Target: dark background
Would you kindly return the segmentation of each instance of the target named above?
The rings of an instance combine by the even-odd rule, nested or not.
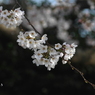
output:
[[[15,35],[9,34],[11,33],[6,33],[5,30],[1,29],[0,30],[0,84],[1,82],[0,91],[0,95],[93,95],[95,94],[95,90],[90,84],[86,84],[83,79],[78,72],[75,71],[71,69],[72,68],[68,65],[69,64],[63,65],[60,59],[59,61],[55,68],[50,71],[46,70],[48,69],[43,66],[41,66],[37,67],[34,63],[33,65],[31,57],[33,53],[33,52],[27,49],[23,49],[22,47],[18,46],[18,43],[16,42],[17,38],[17,34]],[[79,40],[79,45],[77,48],[77,50],[75,56],[73,57],[71,61],[72,65],[73,65],[81,71],[83,72],[86,79],[93,83],[95,83],[95,62],[89,61],[91,56],[95,53],[95,47],[92,47],[86,44],[85,39],[86,41],[86,37],[84,38],[81,37],[78,32],[77,29],[71,27],[68,31],[76,31],[74,32],[76,36],[75,39]],[[56,27],[49,27],[45,29],[44,28],[44,33],[47,33],[50,39],[49,42],[52,44],[59,42],[61,43],[64,42],[52,35],[57,35]],[[80,4],[82,9],[86,7],[89,8],[88,4],[86,3],[83,3],[82,0],[79,0],[78,0],[77,4]],[[67,16],[70,17],[72,17],[72,21],[73,21],[77,18],[75,14],[74,16],[74,12]],[[3,7],[5,8],[9,7],[7,8],[11,9],[13,5],[7,4],[0,4],[5,6]],[[80,49],[82,53],[78,53]],[[47,31],[49,31],[52,30],[52,33]],[[70,32],[71,35],[74,33]],[[86,2],[86,0],[83,0],[84,2]],[[21,26],[21,27],[25,28],[22,26]],[[24,0],[20,1],[21,2]],[[86,52],[89,51],[91,52]],[[3,87],[2,85],[3,83]]]

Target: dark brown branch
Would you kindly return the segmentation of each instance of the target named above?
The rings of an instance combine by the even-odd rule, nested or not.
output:
[[[73,70],[77,71],[81,76],[85,82],[86,83],[90,84],[95,90],[95,84],[92,83],[85,78],[83,72],[82,72],[72,65],[71,62],[68,62],[68,63],[72,69]]]
[[[27,17],[28,16],[24,15],[28,22],[34,30],[34,31],[40,35],[41,37],[41,35],[31,23]]]

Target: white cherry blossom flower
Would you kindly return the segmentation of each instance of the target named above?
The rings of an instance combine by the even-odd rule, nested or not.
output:
[[[62,57],[63,57],[64,54],[61,52],[59,56]]]
[[[5,10],[1,12],[0,16],[7,17],[9,14],[8,10]]]
[[[65,64],[67,63],[67,61],[63,60],[62,59],[62,63]]]
[[[50,56],[55,55],[57,55],[57,53],[55,49],[54,48],[50,48]]]
[[[35,48],[34,47],[34,45],[35,41],[33,39],[29,39],[29,45],[30,43],[29,49]]]
[[[59,49],[63,46],[59,43],[55,44],[55,49]]]
[[[42,45],[41,44],[40,49],[39,51],[43,53],[47,52],[47,50],[48,46],[46,45]]]
[[[35,66],[39,66],[40,65],[37,59],[35,59],[34,58],[33,63],[37,65]]]
[[[29,35],[31,38],[35,38],[37,35],[38,34],[34,31],[30,31],[29,34]]]
[[[35,58],[37,59],[41,59],[43,57],[42,53],[41,53],[38,51],[37,50],[34,54]]]
[[[58,62],[59,58],[59,56],[54,56],[50,59],[50,63],[51,62],[55,64]]]
[[[49,67],[48,66],[50,63],[49,59],[45,59],[44,61],[45,67]]]
[[[67,54],[65,54],[64,59],[64,60],[68,61],[70,58],[71,57]]]
[[[46,59],[42,58],[40,60],[39,58],[40,65],[45,65],[44,60]]]
[[[77,46],[77,44],[76,46],[73,42],[71,45],[72,48],[76,48]]]
[[[40,46],[41,44],[39,40],[36,40],[35,42],[34,40],[33,49],[40,49]]]
[[[40,42],[43,43],[44,43],[48,40],[47,35],[48,34],[44,34],[41,38]]]
[[[24,19],[24,11],[21,11],[20,8],[16,8],[18,9],[7,11],[9,10],[2,10],[2,7],[0,7],[0,24],[2,24],[8,28],[15,28],[15,27],[20,25],[22,22],[23,17]]]

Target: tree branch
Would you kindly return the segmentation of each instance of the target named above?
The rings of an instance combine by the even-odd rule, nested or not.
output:
[[[95,90],[95,84],[92,83],[85,78],[83,72],[82,72],[71,64],[71,62],[68,62],[68,63],[72,69],[73,70],[77,71],[81,76],[85,82],[86,83],[90,84]]]
[[[24,15],[24,16],[28,22],[30,24],[28,25],[32,25],[30,26],[34,29],[34,31],[40,35],[41,37],[41,35],[33,25],[34,24],[31,24],[30,20],[29,20],[25,14]],[[17,0],[15,0],[16,4],[20,6],[23,11],[24,11],[23,7],[21,6]]]

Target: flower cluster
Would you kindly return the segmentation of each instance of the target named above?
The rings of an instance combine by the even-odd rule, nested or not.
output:
[[[34,51],[34,54],[32,55],[33,61],[33,63],[37,65],[37,66],[41,65],[45,65],[45,68],[46,66],[48,70],[51,70],[51,68],[55,68],[55,65],[57,65],[57,61],[58,63],[60,57],[63,59],[62,61],[64,65],[65,62],[66,64],[68,60],[72,58],[75,53],[75,48],[78,46],[74,44],[68,45],[70,44],[63,43],[63,45],[62,45],[58,43],[54,45],[56,46],[51,46],[46,44],[48,43],[46,42],[48,39],[47,35],[45,34],[44,34],[39,41],[37,38],[37,33],[34,31],[26,31],[25,33],[21,32],[19,33],[17,42],[18,42],[19,45],[26,49],[26,48],[30,49]]]
[[[78,16],[78,21],[81,25],[82,32],[85,31],[89,32],[94,31],[95,31],[95,26],[94,28],[95,24],[95,10],[91,9],[85,9],[81,11]],[[85,34],[86,34],[86,33],[85,32]]]
[[[24,16],[24,11],[21,11],[20,8],[16,8],[18,9],[7,11],[9,10],[1,10],[3,9],[1,5],[0,10],[0,24],[2,24],[8,28],[10,28],[14,27],[15,29],[15,27],[20,25],[22,23],[22,19]]]
[[[74,49],[78,46],[73,43],[71,45],[64,43],[63,42],[64,55],[64,59],[63,57],[62,63],[64,64],[68,63],[66,62],[71,59],[75,53],[76,50]]]
[[[36,40],[37,38],[37,33],[34,31],[26,31],[23,35],[23,32],[20,32],[18,36],[18,41],[17,39],[18,44],[24,48],[24,49],[29,48],[27,49],[31,49],[35,51],[40,48],[42,44],[44,44],[47,39],[47,35],[45,33],[42,37],[41,40]]]

